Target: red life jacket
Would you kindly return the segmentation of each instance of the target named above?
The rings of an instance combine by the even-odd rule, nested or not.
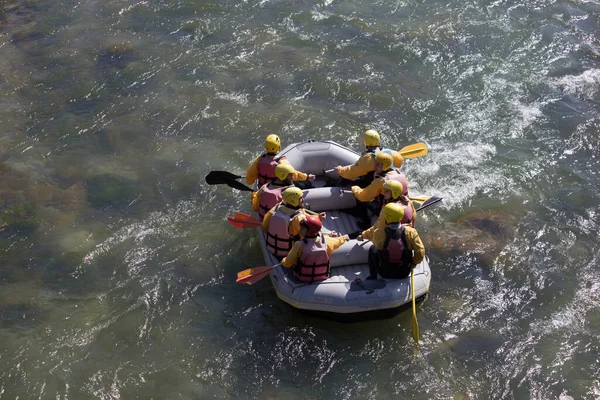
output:
[[[281,202],[276,208],[270,219],[266,239],[266,248],[269,252],[277,257],[283,257],[287,255],[291,249],[293,244],[293,239],[289,234],[288,230],[290,222],[301,211],[300,209],[296,210],[291,214],[286,214],[281,211]]]
[[[271,182],[262,187],[259,200],[259,208],[258,212],[261,222],[264,218],[264,215],[273,207],[282,200],[282,192],[287,188],[292,186],[278,186]]]
[[[285,156],[280,157],[276,157],[276,155],[271,155],[267,153],[262,155],[258,165],[258,185],[261,186],[276,179],[275,173],[275,169],[281,160],[285,158]]]
[[[405,236],[405,229],[403,225],[399,224],[392,224],[385,228],[386,237],[383,248],[380,252],[382,262],[388,264],[400,264],[407,267],[412,261],[413,257],[412,252],[408,247]]]
[[[314,239],[302,239],[302,254],[294,270],[295,275],[300,281],[307,282],[312,282],[325,280],[329,278],[330,272],[329,256],[327,250],[327,245],[324,236],[320,234],[320,241],[318,242]]]

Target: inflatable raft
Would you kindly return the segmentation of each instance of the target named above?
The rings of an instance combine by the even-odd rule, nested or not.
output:
[[[336,314],[351,317],[368,317],[375,312],[394,312],[404,305],[411,302],[410,276],[404,279],[383,279],[369,280],[368,252],[373,242],[352,240],[347,242],[333,252],[330,259],[331,275],[328,280],[312,283],[302,282],[296,279],[291,268],[287,269],[278,264],[278,260],[268,252],[265,245],[266,237],[259,226],[258,230],[262,251],[267,265],[277,265],[270,271],[270,278],[279,298],[297,309]],[[356,201],[348,187],[324,187],[328,181],[340,179],[338,174],[332,170],[335,166],[352,164],[361,156],[356,152],[332,141],[307,141],[309,142],[291,144],[281,151],[298,171],[317,175],[312,188],[303,190],[306,208],[316,212],[326,211],[327,217],[323,224],[323,232],[334,231],[340,234],[347,234],[359,230],[357,219],[346,211],[356,206]],[[431,273],[427,257],[415,268],[415,295],[420,301],[430,289]]]

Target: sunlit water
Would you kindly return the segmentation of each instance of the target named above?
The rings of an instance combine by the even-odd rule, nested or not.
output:
[[[594,399],[600,397],[600,181],[598,174],[600,112],[600,5],[594,2],[480,1],[428,2],[378,1],[111,1],[8,1],[0,6],[0,399],[346,398],[473,398]],[[429,298],[417,307],[422,346],[417,354],[413,349],[410,311],[385,320],[345,324],[305,315],[280,302],[267,280],[250,287],[235,285],[236,271],[264,263],[254,231],[233,229],[224,218],[233,211],[249,211],[249,194],[203,183],[209,170],[244,172],[268,133],[278,133],[285,144],[310,139],[332,139],[359,149],[359,137],[366,128],[379,129],[388,148],[426,140],[431,154],[407,161],[404,169],[415,193],[444,196],[445,206],[419,214],[418,229],[426,245],[434,274]]]

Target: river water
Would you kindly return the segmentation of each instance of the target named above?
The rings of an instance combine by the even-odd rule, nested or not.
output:
[[[593,1],[437,1],[267,0],[91,1],[6,0],[0,6],[0,399],[280,399],[340,398],[345,399],[600,399],[600,179],[598,175],[600,150],[600,3]],[[279,300],[267,279],[248,287],[235,284],[236,271],[263,264],[255,231],[231,228],[224,216],[249,209],[249,195],[223,186],[206,186],[204,176],[213,169],[243,174],[268,133],[277,133],[285,144],[310,139],[331,139],[360,150],[360,135],[366,128],[378,129],[386,147],[399,148],[422,140],[429,144],[428,156],[407,160],[403,168],[411,183],[411,193],[443,196],[446,205],[420,214],[417,226],[430,257],[433,275],[430,295],[417,309],[422,345],[417,353],[412,343],[410,310],[384,320],[343,323],[301,314]]]

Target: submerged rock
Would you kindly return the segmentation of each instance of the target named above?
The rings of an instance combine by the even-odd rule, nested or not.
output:
[[[440,253],[442,257],[453,256],[466,253],[479,253],[486,263],[493,260],[513,237],[519,218],[508,210],[489,210],[485,211],[477,210],[457,217],[436,229],[434,233],[431,231],[420,233],[427,249]]]

